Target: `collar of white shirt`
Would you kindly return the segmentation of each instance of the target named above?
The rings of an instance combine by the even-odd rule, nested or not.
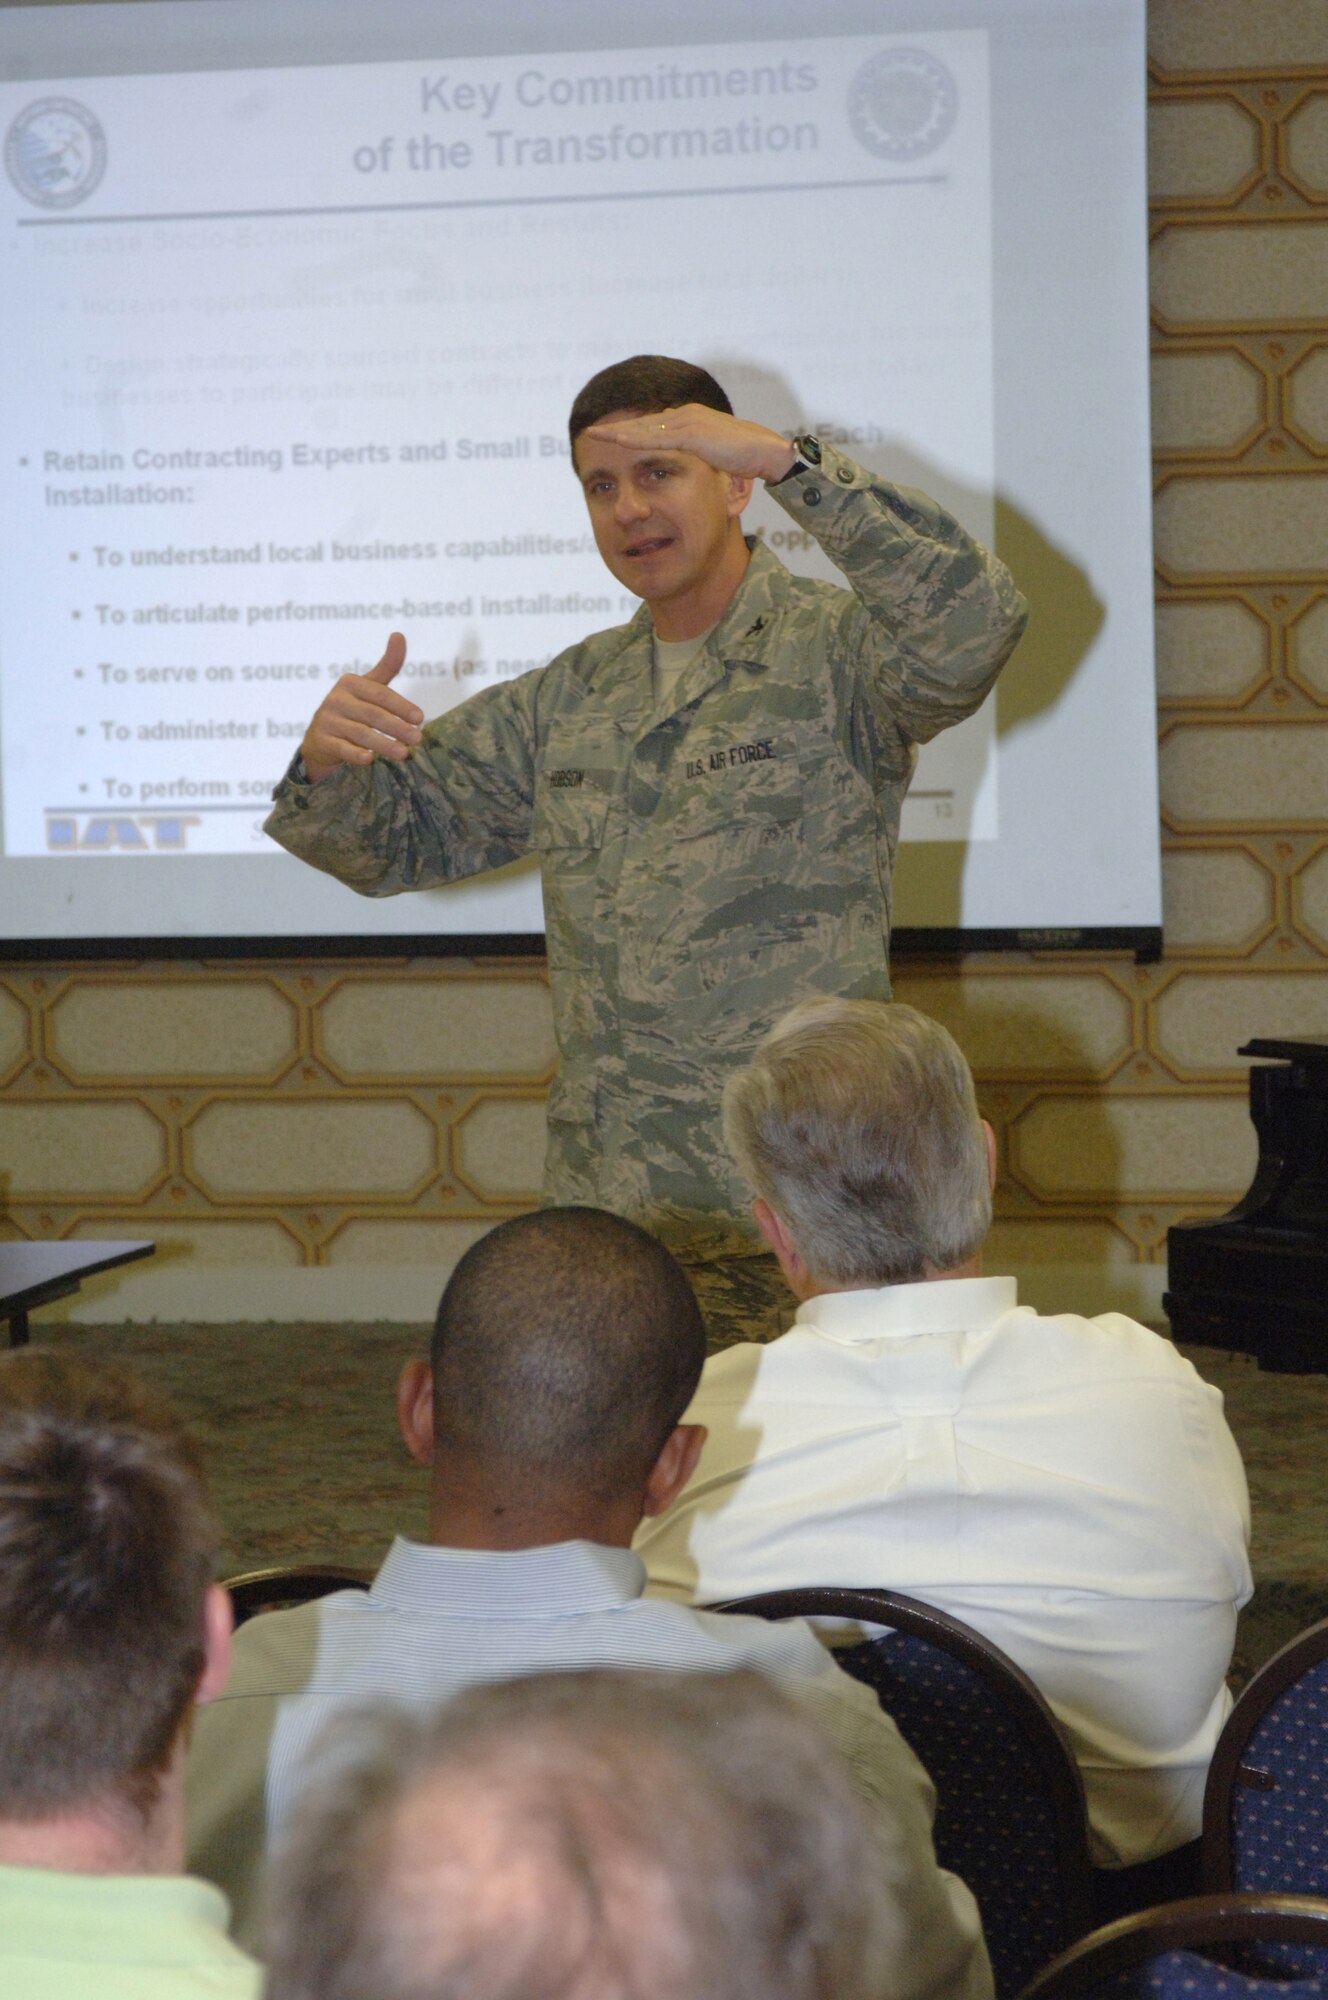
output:
[[[982,1277],[901,1284],[871,1289],[821,1294],[799,1307],[794,1325],[838,1343],[849,1345],[868,1340],[954,1332],[974,1333],[983,1330],[1017,1307],[1017,1281],[1010,1277]]]

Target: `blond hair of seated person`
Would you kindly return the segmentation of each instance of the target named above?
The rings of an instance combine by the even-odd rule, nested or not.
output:
[[[891,1964],[901,1916],[863,1813],[830,1742],[759,1674],[632,1674],[603,1670],[532,1677],[471,1691],[432,1715],[386,1710],[343,1723],[318,1752],[325,1768],[294,1811],[272,1885],[267,2000],[409,2000],[444,1993],[456,2000],[891,2000]]]

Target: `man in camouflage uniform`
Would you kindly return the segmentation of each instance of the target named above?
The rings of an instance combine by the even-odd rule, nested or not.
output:
[[[572,407],[573,456],[599,549],[614,576],[645,601],[629,625],[593,635],[540,670],[484,690],[423,728],[423,713],[389,686],[406,653],[399,634],[369,676],[343,676],[316,714],[266,827],[286,848],[365,894],[384,895],[472,875],[534,850],[540,857],[560,1070],[550,1092],[544,1194],[550,1202],[600,1204],[653,1227],[689,1267],[716,1345],[778,1333],[786,1297],[772,1260],[759,1251],[720,1135],[722,1084],[793,1000],[816,993],[888,999],[889,894],[902,802],[920,744],[978,708],[1023,630],[1024,605],[1006,570],[930,499],[891,485],[810,436],[794,440],[735,416],[723,391],[705,371],[660,357],[637,357],[594,376]],[[837,564],[851,589],[791,576],[766,548],[743,538],[740,516],[757,477]]]

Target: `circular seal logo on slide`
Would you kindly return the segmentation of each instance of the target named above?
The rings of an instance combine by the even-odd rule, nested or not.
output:
[[[84,201],[101,182],[107,159],[105,132],[92,112],[73,99],[52,96],[30,104],[13,119],[4,142],[4,161],[9,177],[19,193],[36,205],[51,209],[68,209]]]
[[[863,63],[848,88],[847,105],[851,126],[860,144],[878,157],[898,161],[913,160],[937,148],[949,134],[957,117],[958,93],[953,75],[943,63],[923,49],[906,47],[884,50]]]

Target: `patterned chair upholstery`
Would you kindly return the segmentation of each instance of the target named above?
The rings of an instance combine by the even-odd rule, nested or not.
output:
[[[1140,1966],[1116,1975],[1110,1982],[1094,1990],[1102,2000],[1324,2000],[1325,1987],[1318,1979],[1274,1979],[1240,1972],[1191,1951],[1175,1950],[1149,1959]]]
[[[1203,1881],[1210,1893],[1237,1890],[1328,1897],[1328,1620],[1323,1620],[1288,1643],[1251,1679],[1229,1716],[1213,1755],[1204,1798]],[[1328,1980],[1328,1947],[1321,1947],[1309,1961],[1300,1953],[1296,1965]]]
[[[333,1565],[282,1565],[250,1571],[224,1580],[223,1586],[231,1596],[236,1627],[261,1613],[301,1604],[346,1588],[367,1589],[372,1579],[371,1573]]]
[[[1204,1888],[1213,1892],[1233,1889],[1328,1896],[1328,1620],[1322,1620],[1282,1648],[1250,1681],[1229,1716],[1214,1753],[1205,1794],[1203,1849]]]
[[[1324,2000],[1328,1989],[1318,1976],[1271,1976],[1269,1964],[1296,1967],[1317,1958],[1328,1939],[1328,1899],[1232,1893],[1188,1899],[1125,1917],[1078,1942],[1040,1973],[1025,1990],[1021,2000]]]
[[[768,1593],[715,1608],[773,1618],[803,1616],[891,1627],[883,1636],[836,1650],[840,1666],[871,1687],[933,1779],[937,1795],[934,1834],[938,1860],[968,1883],[981,1912],[999,2000],[1012,2000],[1034,1972],[1090,1926],[1090,1870],[1082,1783],[1062,1731],[1039,1693],[1008,1657],[971,1628],[928,1605],[897,1593],[817,1588]]]

